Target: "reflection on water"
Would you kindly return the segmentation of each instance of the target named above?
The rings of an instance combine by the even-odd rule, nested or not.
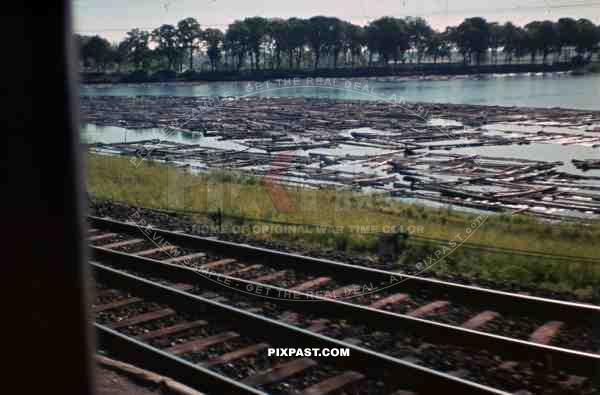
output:
[[[205,147],[228,150],[256,152],[260,152],[260,150],[249,148],[240,140],[225,140],[218,136],[205,136],[198,132],[175,132],[171,130],[167,131],[160,128],[130,129],[113,126],[100,126],[86,123],[81,125],[80,134],[83,143],[89,144],[96,143],[103,143],[108,144],[152,140],[166,141],[185,144],[193,144],[201,147]]]
[[[190,133],[169,131],[168,135],[160,128],[134,129],[130,129],[113,126],[101,126],[85,123],[80,126],[80,135],[83,143],[91,144],[92,143],[120,143],[154,139],[167,140],[180,143],[194,144],[200,141],[204,137],[199,133]]]
[[[600,176],[600,170],[581,171],[572,164],[571,159],[600,159],[600,149],[576,145],[567,145],[547,143],[533,143],[526,145],[510,145],[470,147],[438,151],[442,153],[457,153],[495,157],[507,157],[551,162],[560,161],[565,164],[556,168],[567,173],[592,176]],[[156,139],[188,144],[196,144],[200,146],[220,149],[256,152],[264,152],[258,149],[250,148],[241,140],[222,140],[217,136],[204,137],[201,133],[172,132],[167,135],[161,128],[136,129],[136,130],[113,126],[99,126],[91,124],[81,124],[81,138],[84,143],[117,143]],[[374,154],[381,154],[389,151],[373,148],[340,144],[337,148],[319,148],[297,153],[299,155],[306,155],[310,152],[336,156]],[[360,172],[360,168],[350,170]]]
[[[592,176],[600,176],[600,170],[593,170],[583,171],[576,168],[571,161],[573,159],[600,159],[600,149],[574,145],[566,145],[547,143],[534,143],[526,145],[509,145],[493,146],[471,147],[454,149],[450,152],[495,157],[507,157],[519,159],[524,159],[549,162],[560,161],[565,163],[555,169],[573,174]],[[449,151],[441,151],[446,153]]]
[[[571,76],[567,74],[549,73],[551,74],[488,76],[481,78],[453,78],[438,80],[422,80],[366,79],[356,79],[352,81],[370,85],[368,90],[384,97],[389,97],[395,94],[413,102],[428,102],[535,107],[558,107],[580,109],[600,110],[600,75]],[[100,95],[131,96],[149,95],[154,96],[208,96],[245,95],[248,82],[238,81],[232,82],[181,83],[169,84],[131,84],[109,85],[90,85],[81,87],[81,94],[92,96]],[[296,96],[344,99],[376,100],[376,97],[351,90],[303,86],[305,87],[289,87],[257,93],[258,96]],[[273,82],[270,87],[277,87],[277,82]],[[338,78],[338,84],[343,87],[343,83]]]

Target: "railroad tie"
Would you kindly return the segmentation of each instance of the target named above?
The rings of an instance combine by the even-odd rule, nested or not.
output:
[[[108,239],[114,237],[118,236],[117,235],[116,233],[103,233],[103,234],[92,236],[88,238],[88,242],[93,242]]]
[[[196,320],[198,321],[187,322],[181,323],[147,332],[141,335],[137,336],[137,340],[149,340],[169,335],[172,335],[207,325],[207,322],[202,320]]]
[[[474,316],[462,324],[461,327],[474,330],[479,328],[485,325],[485,324],[499,316],[499,313],[492,311],[484,311]]]
[[[204,291],[206,292],[202,292],[199,296],[200,296],[207,299],[214,299],[220,296],[216,293],[211,291]]]
[[[329,291],[325,291],[325,295],[330,298],[335,299],[347,297],[358,294],[361,288],[360,285],[353,284],[345,286]]]
[[[159,310],[141,314],[107,325],[109,328],[116,329],[126,327],[143,323],[163,318],[174,315],[175,311],[169,308]]]
[[[328,319],[319,319],[311,321],[311,325],[307,328],[305,328],[309,331],[318,333],[322,331],[327,328],[329,321]]]
[[[105,248],[112,249],[137,244],[144,241],[144,239],[131,239],[129,240],[125,240],[107,244],[102,246],[100,247]]]
[[[212,269],[230,264],[236,262],[236,259],[226,258],[227,259],[222,259],[210,262],[202,265],[198,267],[199,270],[203,270]]]
[[[233,362],[251,355],[254,355],[261,351],[271,347],[268,343],[258,343],[237,350],[220,355],[200,364],[202,366],[208,367]]]
[[[305,389],[299,394],[304,395],[324,395],[332,392],[337,391],[350,384],[353,384],[361,380],[365,377],[363,374],[353,371],[346,371],[346,372],[328,379],[324,380]]]
[[[456,370],[455,370],[447,372],[447,374],[456,377],[465,379],[463,378],[465,378],[469,376],[469,371],[465,369],[458,369]]]
[[[449,305],[449,301],[436,301],[411,311],[407,315],[417,318],[421,318],[428,315],[445,308]]]
[[[233,276],[241,274],[258,269],[262,268],[264,266],[260,264],[254,264],[243,268],[231,271],[224,273],[225,276]]]
[[[92,312],[97,313],[112,309],[118,308],[133,304],[142,301],[142,299],[137,297],[133,297],[124,299],[109,303],[92,306]]]
[[[103,289],[105,290],[100,290],[95,293],[96,298],[114,296],[120,293],[118,290],[114,289]]]
[[[178,247],[170,245],[167,246],[159,247],[145,250],[137,252],[133,252],[134,255],[138,256],[143,257],[155,254],[161,252],[167,253],[168,254],[171,250],[175,249],[179,248]]]
[[[331,281],[331,277],[320,277],[313,279],[300,284],[290,288],[290,290],[295,291],[303,291],[323,285]]]
[[[561,386],[567,389],[573,387],[579,387],[583,385],[589,379],[586,377],[579,376],[573,375],[569,375],[566,379],[560,382],[559,382]]]
[[[278,319],[289,324],[297,324],[299,321],[299,317],[300,317],[298,313],[290,311],[284,311],[280,316],[279,314]]]
[[[369,307],[373,308],[380,309],[386,306],[400,303],[406,301],[410,299],[408,294],[401,293],[397,293],[376,301],[369,306]]]
[[[204,349],[210,346],[228,341],[229,340],[239,337],[238,333],[229,331],[228,332],[224,332],[211,336],[193,340],[170,347],[165,350],[166,351],[176,355],[179,355],[192,352],[196,352]]]
[[[560,329],[564,324],[563,322],[559,321],[549,321],[535,330],[530,336],[529,340],[536,343],[545,344],[549,344],[552,340],[558,333]]]
[[[508,360],[510,361],[505,361],[501,363],[498,367],[499,369],[508,370],[513,370],[519,366],[519,363],[516,361],[512,361]]]
[[[244,384],[253,386],[264,385],[274,383],[285,379],[301,372],[313,366],[317,365],[317,362],[309,358],[299,358],[291,361],[279,364],[273,367],[246,378],[241,381]]]
[[[252,279],[252,281],[257,282],[266,282],[278,279],[285,276],[288,273],[287,270],[283,270],[275,272],[269,274],[263,275]]]
[[[414,365],[418,365],[423,363],[422,360],[416,357],[412,356],[408,356],[400,359],[403,361]],[[417,349],[417,351],[421,351],[423,346],[428,346],[428,344],[426,342],[425,344],[421,344]]]
[[[167,263],[180,263],[188,261],[191,261],[192,259],[201,258],[206,256],[206,254],[202,252],[198,252],[200,253],[195,253],[186,255],[182,255],[177,257],[170,258],[162,261],[162,262]]]
[[[218,296],[214,298],[211,300],[218,303],[226,303],[229,299],[223,296]]]
[[[180,291],[184,291],[185,292],[190,290],[194,288],[194,285],[189,284],[185,283],[177,283],[172,286],[172,287]]]

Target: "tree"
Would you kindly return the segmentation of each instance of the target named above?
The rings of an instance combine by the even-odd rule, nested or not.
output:
[[[220,46],[222,45],[224,38],[224,34],[218,29],[209,28],[203,31],[203,39],[206,43],[207,48],[206,53],[209,59],[212,71],[216,71],[218,63],[221,57],[221,51]]]
[[[593,23],[586,19],[580,19],[576,21],[577,25],[577,35],[575,40],[576,44],[576,51],[579,55],[583,55],[585,52],[589,52],[591,58],[591,54],[594,50],[598,44],[600,40],[600,30]]]
[[[435,65],[438,58],[443,58],[445,57],[450,58],[451,50],[451,45],[448,32],[439,33],[434,31],[432,35],[430,35],[426,43],[426,47],[425,54],[432,58]]]
[[[423,18],[418,17],[416,18],[407,18],[406,28],[409,38],[410,45],[415,50],[417,57],[417,63],[420,64],[422,58],[426,51],[431,38],[434,34],[433,30]]]
[[[123,41],[120,43],[111,45],[111,62],[117,66],[117,72],[120,72],[122,66],[127,60],[127,49]]]
[[[456,48],[455,41],[456,31],[457,27],[448,26],[443,33],[443,37],[446,44],[448,48],[447,59],[448,57],[448,62],[452,62],[452,53]]]
[[[172,25],[165,24],[154,30],[151,35],[152,39],[157,45],[156,47],[157,55],[166,58],[168,65],[168,69],[171,70],[176,63],[181,54],[179,40],[179,35],[176,28]]]
[[[198,22],[193,18],[187,18],[178,22],[177,28],[178,40],[181,46],[189,51],[189,69],[193,71],[193,55],[195,50],[198,49],[199,43],[202,37],[202,31]]]
[[[463,60],[465,64],[472,61],[472,55],[475,54],[475,61],[478,66],[481,62],[482,58],[489,48],[490,36],[490,29],[489,25],[485,19],[477,17],[465,19],[454,31],[453,38],[459,50],[463,56]]]
[[[516,26],[510,22],[506,22],[502,27],[501,44],[503,48],[503,52],[507,63],[511,64],[514,56],[520,57],[518,56],[522,54],[523,40],[525,33],[522,28]]]
[[[514,52],[514,56],[520,59],[525,56],[530,52],[530,39],[529,35],[525,29],[521,27],[518,27]]]
[[[81,56],[84,61],[84,65],[90,65],[90,61],[93,63],[97,71],[105,70],[107,65],[111,58],[111,44],[105,39],[97,35],[88,39],[84,39],[82,42]]]
[[[361,56],[363,48],[366,43],[366,33],[365,29],[359,26],[352,24],[348,23],[346,27],[345,42],[345,50],[350,54],[351,62],[351,66],[354,67],[357,58]]]
[[[251,67],[256,70],[260,69],[260,48],[264,41],[267,32],[268,22],[265,18],[259,17],[252,17],[250,18],[245,18],[242,23],[246,26],[246,35],[247,33],[246,41],[248,48],[253,58],[251,56]]]
[[[83,56],[83,50],[85,42],[90,38],[79,34],[75,34],[74,37],[74,45],[78,52],[79,59],[80,63],[80,65],[84,70],[87,65],[85,64],[85,60]]]
[[[150,56],[150,50],[148,46],[150,38],[150,34],[146,31],[143,31],[139,29],[134,29],[128,32],[127,31],[127,36],[121,44],[126,54],[126,59],[131,61],[136,69],[146,67]]]
[[[333,58],[333,65],[334,69],[337,68],[337,63],[339,55],[342,51],[346,45],[347,38],[346,37],[347,22],[344,22],[337,18],[331,18],[329,32],[326,36],[326,46],[328,50],[331,54]]]
[[[491,51],[491,58],[493,63],[496,64],[498,56],[498,48],[502,45],[503,39],[504,34],[503,27],[496,22],[494,22],[489,24],[490,37],[489,42],[489,47]]]
[[[399,58],[403,58],[406,50],[410,48],[408,35],[405,22],[399,19],[391,17],[382,17],[370,23],[367,28],[367,45],[371,53],[376,52],[380,57],[383,62],[387,65],[392,58],[396,63]]]
[[[247,66],[248,55],[251,70],[260,70],[261,64],[279,70],[286,61],[290,70],[308,64],[316,70],[324,63],[323,58],[335,69],[340,61],[353,67],[368,53],[368,65],[372,66],[375,59],[384,67],[406,61],[406,52],[410,50],[418,64],[426,55],[435,63],[446,57],[451,61],[454,49],[462,55],[464,64],[480,64],[490,52],[492,63],[498,63],[498,50],[503,50],[505,62],[509,64],[527,55],[531,55],[531,62],[535,63],[537,54],[541,54],[545,64],[549,54],[556,54],[554,61],[569,58],[571,48],[589,60],[599,50],[600,28],[586,19],[560,18],[556,23],[551,21],[534,21],[521,28],[508,21],[502,25],[491,23],[480,17],[467,18],[457,26],[450,26],[442,33],[435,32],[424,18],[408,18],[382,17],[361,27],[334,17],[315,16],[309,19],[290,18],[286,19],[253,17],[231,23],[225,32],[209,28],[204,34],[195,18],[186,18],[178,22],[177,26],[163,25],[149,33],[138,29],[131,30],[119,45],[112,45],[103,37],[75,35],[76,44],[79,48],[84,69],[105,70],[114,63],[120,71],[121,65],[129,62],[137,69],[147,69],[152,63],[165,64],[171,69],[182,71],[184,62],[189,59],[189,69],[193,70],[194,52],[200,49],[209,57],[211,70],[216,70],[219,64],[230,65],[238,71]]]
[[[535,57],[535,53],[540,52],[542,53],[542,60],[545,65],[547,56],[551,51],[557,47],[558,39],[558,32],[554,23],[550,21],[535,21],[526,25],[525,28],[528,34],[529,44],[529,50],[530,48],[533,63]]]
[[[276,68],[281,69],[282,53],[289,53],[291,47],[289,41],[290,31],[288,22],[285,20],[277,18],[269,21],[268,31],[270,36],[272,40],[275,53],[275,62]]]
[[[595,48],[595,51],[598,53],[597,60],[600,61],[600,45],[597,44]],[[596,31],[599,38],[600,36],[600,25],[599,25],[597,26],[596,27]]]
[[[308,19],[307,34],[308,42],[313,52],[314,64],[315,71],[318,67],[320,60],[322,54],[328,52],[329,47],[332,43],[332,32],[335,28],[334,25],[338,22],[337,18],[333,18],[322,16],[316,16]]]
[[[249,44],[248,42],[249,34],[246,24],[241,21],[236,21],[230,24],[225,34],[224,45],[225,49],[230,52],[232,57],[237,59],[236,69],[239,71],[243,64],[245,56],[248,50]]]
[[[576,21],[572,18],[560,18],[557,23],[557,32],[558,36],[557,43],[557,47],[556,45],[559,59],[565,47],[573,47],[576,45],[576,41],[578,34],[578,25]],[[565,56],[568,60],[570,54],[566,52]]]
[[[287,20],[289,38],[288,39],[289,43],[289,65],[290,69],[293,68],[293,59],[295,54],[296,67],[300,68],[305,45],[307,44],[308,32],[308,21],[297,18],[291,18]]]

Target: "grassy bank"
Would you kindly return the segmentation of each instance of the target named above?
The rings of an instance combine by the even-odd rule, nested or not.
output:
[[[493,215],[489,216],[470,215],[450,208],[436,209],[402,203],[376,195],[349,191],[341,192],[330,189],[314,190],[286,185],[286,190],[295,208],[293,213],[278,213],[259,178],[234,173],[216,172],[194,176],[185,171],[151,162],[143,162],[137,169],[125,158],[88,154],[88,191],[98,198],[125,202],[146,207],[180,211],[193,212],[197,221],[205,223],[214,221],[214,213],[221,210],[226,231],[235,225],[252,233],[252,237],[283,240],[336,249],[351,254],[373,254],[378,250],[378,234],[395,228],[413,235],[406,241],[399,241],[400,253],[391,267],[410,270],[418,262],[424,262],[441,248],[435,243],[415,238],[437,238],[458,241],[468,239],[468,243],[582,257],[600,257],[600,251],[595,244],[600,238],[600,225],[582,225],[575,223],[548,223],[524,216]],[[490,252],[460,247],[430,269],[442,273],[451,273],[496,280],[510,280],[554,290],[565,290],[577,292],[582,296],[591,296],[600,283],[600,267],[596,264]],[[290,223],[308,226],[282,230],[272,226]],[[314,225],[328,227],[326,231],[315,231]],[[257,228],[252,225],[266,226]]]
[[[573,75],[577,75],[596,74],[600,74],[600,65],[599,63],[595,63],[593,64],[589,64],[585,66],[575,69],[572,72]]]
[[[572,70],[574,66],[569,63],[563,63],[551,65],[543,64],[503,64],[465,65],[461,62],[454,63],[420,64],[409,63],[386,67],[329,68],[290,70],[275,70],[267,69],[259,70],[187,72],[179,73],[169,70],[161,70],[153,72],[145,71],[136,71],[128,73],[116,73],[86,72],[80,74],[80,81],[85,84],[170,82],[201,81],[262,81],[278,79],[317,77],[330,78],[353,78],[386,77],[400,76],[404,77],[429,75],[434,76],[470,75],[475,74],[520,73],[555,72]]]

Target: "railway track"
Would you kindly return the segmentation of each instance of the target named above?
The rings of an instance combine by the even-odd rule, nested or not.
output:
[[[486,394],[499,394],[503,392],[345,342],[341,341],[186,292],[187,287],[180,284],[162,284],[109,268],[100,264],[91,263],[98,286],[96,303],[91,307],[96,316],[95,328],[98,334],[100,348],[126,361],[141,364],[209,393],[280,393],[324,394],[336,392],[410,394],[406,387],[428,394],[436,389],[444,388],[461,393]],[[292,345],[304,349],[349,349],[349,357],[312,356],[308,357],[266,356],[266,348],[288,347]]]
[[[364,347],[416,366],[427,366],[448,376],[475,385],[466,391],[489,391],[493,388],[514,392],[522,390],[536,393],[543,386],[546,393],[594,393],[600,371],[597,331],[600,314],[599,306],[559,301],[495,291],[377,270],[162,230],[140,228],[133,224],[91,217],[90,243],[94,260],[119,271],[168,284],[186,284],[186,291],[177,291],[266,317],[358,347]],[[376,292],[368,292],[356,282],[368,283]],[[411,382],[409,390],[431,391]],[[356,367],[362,377],[371,377]],[[398,336],[385,338],[389,332]],[[390,278],[396,279],[390,286]]]

